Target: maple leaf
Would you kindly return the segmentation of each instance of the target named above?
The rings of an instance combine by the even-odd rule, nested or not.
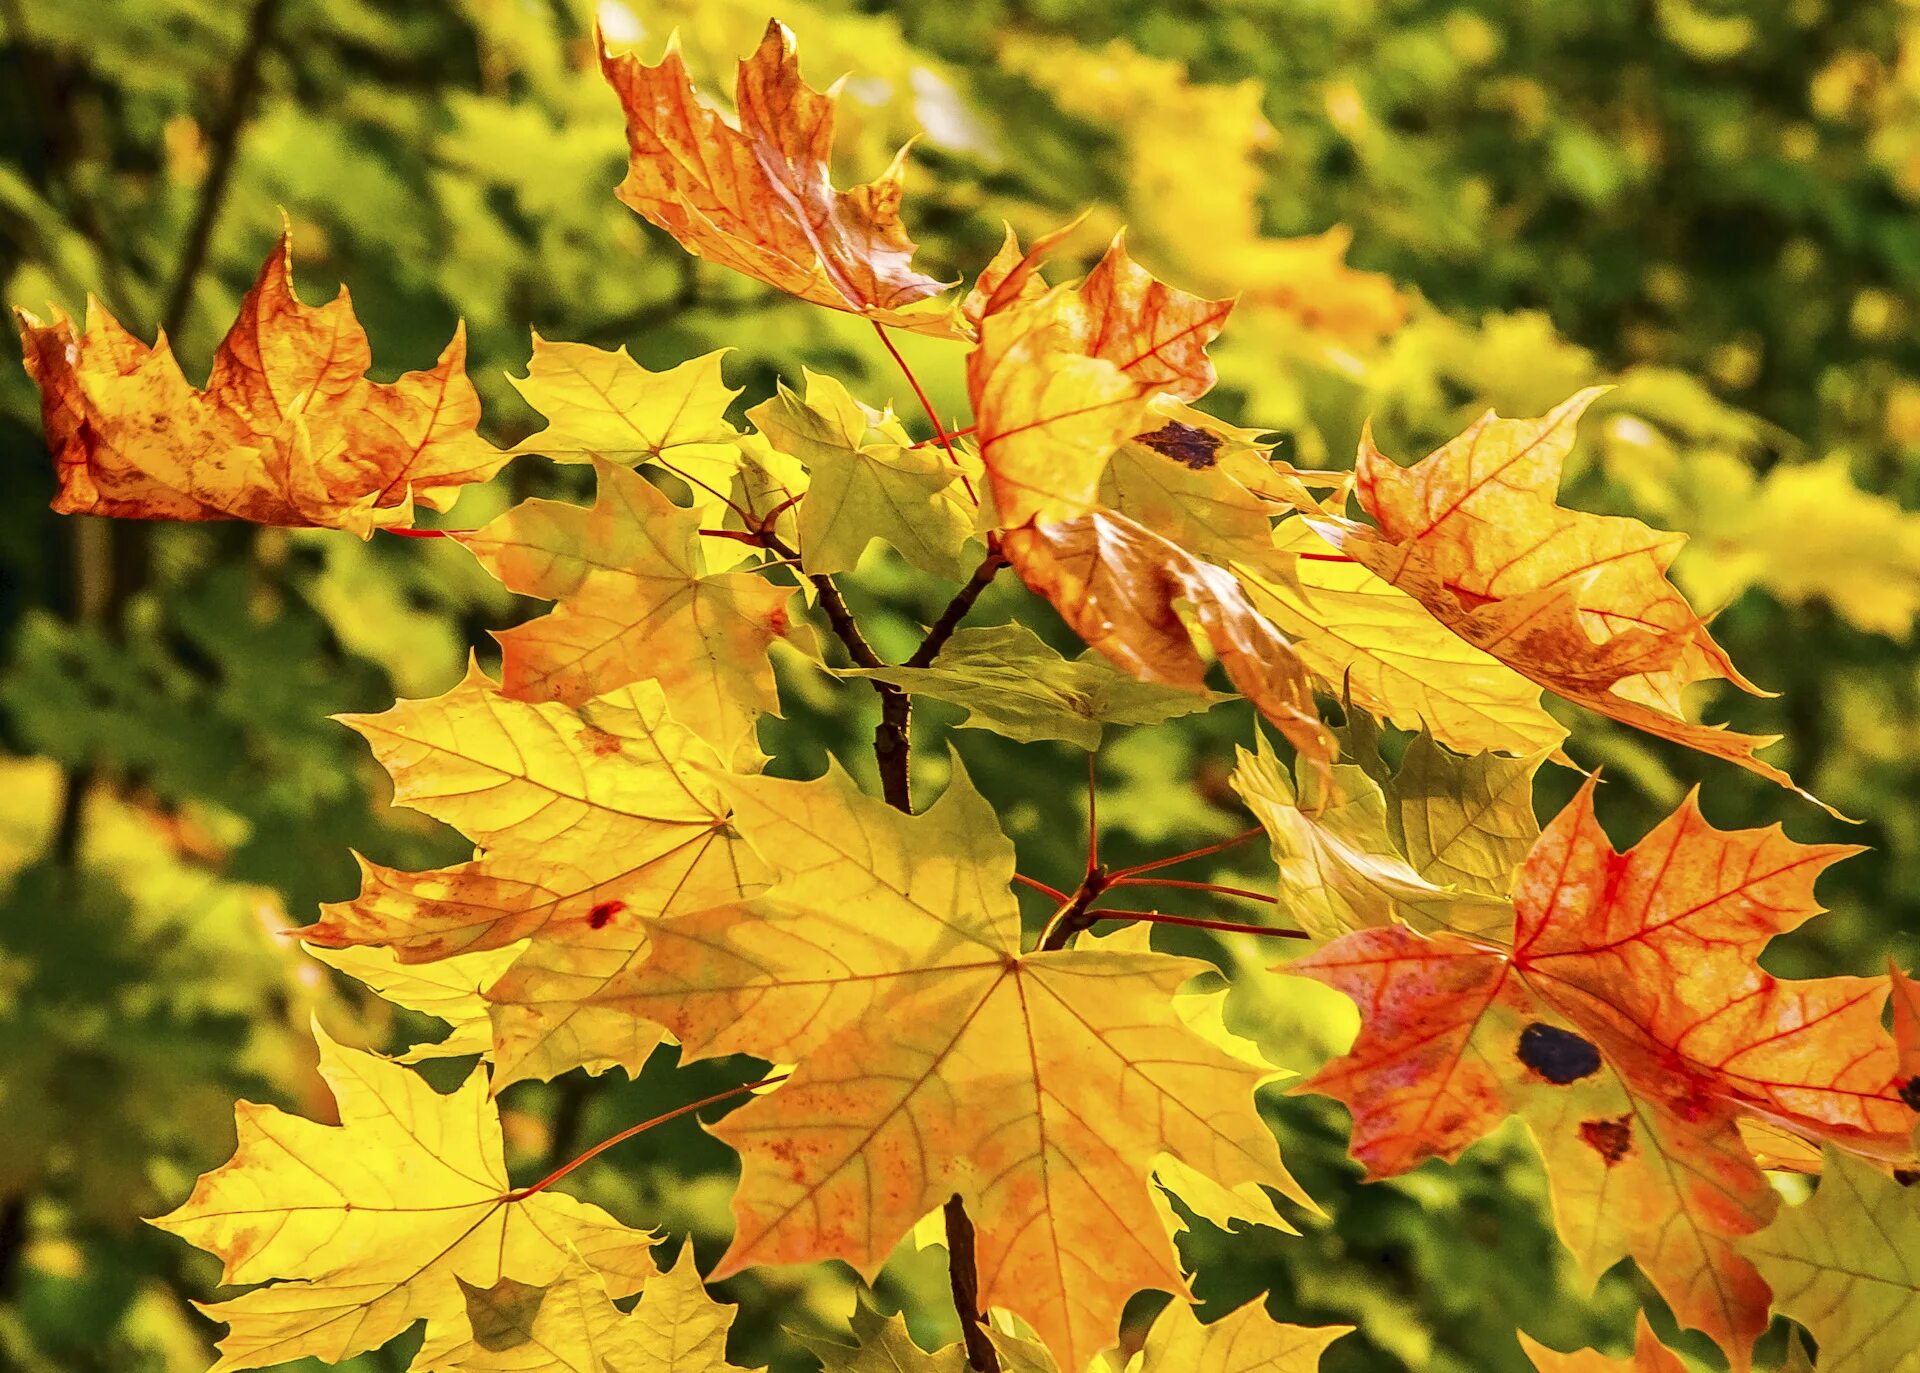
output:
[[[1197,297],[1163,283],[1133,261],[1118,238],[1079,286],[1061,286],[986,314],[979,323],[979,341],[968,358],[968,381],[978,440],[1001,521],[1009,527],[1079,517],[1094,510],[1105,465],[1118,445],[1148,426],[1149,403],[1159,394],[1190,401],[1207,392],[1215,375],[1205,347],[1220,331],[1233,302]]]
[[[1129,1366],[1130,1373],[1314,1373],[1327,1346],[1352,1330],[1350,1326],[1304,1327],[1274,1322],[1257,1299],[1214,1321],[1202,1325],[1188,1303],[1176,1299],[1164,1309],[1148,1332],[1142,1352]]]
[[[1543,834],[1516,877],[1513,943],[1379,927],[1350,934],[1288,966],[1344,992],[1362,1009],[1363,1028],[1352,1049],[1306,1085],[1344,1100],[1354,1112],[1353,1152],[1375,1177],[1402,1172],[1432,1155],[1450,1159],[1516,1110],[1529,1121],[1547,1164],[1560,1231],[1591,1277],[1630,1253],[1684,1322],[1707,1331],[1742,1370],[1767,1316],[1767,1287],[1733,1243],[1767,1222],[1776,1200],[1736,1126],[1744,1113],[1804,1135],[1876,1150],[1897,1139],[1911,1118],[1898,1099],[1894,1047],[1880,1023],[1886,983],[1852,976],[1782,982],[1756,963],[1767,941],[1815,914],[1813,878],[1851,848],[1793,843],[1777,829],[1715,831],[1691,799],[1631,850],[1616,854],[1596,821],[1591,782]]]
[[[306,942],[305,951],[323,963],[358,980],[387,1002],[448,1022],[451,1030],[443,1040],[418,1044],[395,1059],[407,1063],[472,1054],[489,1054],[495,1046],[488,1005],[482,993],[502,976],[525,949],[520,943],[458,955],[427,964],[402,964],[392,949],[373,946],[349,946],[330,948]]]
[[[1469,760],[1446,752],[1424,734],[1410,743],[1397,777],[1375,776],[1360,762],[1335,765],[1324,783],[1309,769],[1292,785],[1262,737],[1253,753],[1241,749],[1231,783],[1270,835],[1282,903],[1304,928],[1322,939],[1397,922],[1425,933],[1448,930],[1467,935],[1504,931],[1512,922],[1511,886],[1514,873],[1539,834],[1532,813],[1532,778],[1542,759],[1506,759],[1484,753]]]
[[[1232,302],[1208,300],[1168,287],[1132,261],[1118,238],[1083,283],[1001,303],[1015,288],[1003,281],[988,303],[967,368],[978,438],[1008,561],[1030,588],[1047,599],[1081,638],[1141,680],[1202,690],[1206,668],[1177,607],[1186,606],[1235,684],[1307,757],[1330,759],[1332,739],[1318,720],[1307,672],[1284,635],[1254,609],[1234,576],[1132,517],[1100,505],[1101,487],[1116,449],[1147,426],[1155,406],[1196,398],[1211,386],[1214,373],[1204,348],[1218,333]],[[1224,470],[1211,489],[1253,498]],[[1190,514],[1179,517],[1209,529],[1208,517]],[[1223,510],[1237,506],[1231,494],[1218,502]]]
[[[1206,709],[1226,697],[1216,693],[1159,686],[1120,672],[1095,653],[1067,660],[1025,625],[1014,623],[996,626],[964,628],[957,631],[926,668],[842,669],[839,675],[876,679],[968,709],[962,727],[985,728],[1018,741],[1061,740],[1091,751],[1098,747],[1106,725],[1155,724]]]
[[[1414,597],[1456,634],[1558,695],[1625,723],[1730,761],[1797,791],[1786,774],[1753,756],[1774,739],[1688,722],[1681,706],[1685,687],[1719,679],[1755,693],[1666,574],[1685,536],[1657,531],[1631,518],[1593,515],[1559,506],[1555,500],[1578,418],[1605,388],[1589,388],[1537,419],[1504,419],[1488,412],[1417,465],[1402,469],[1378,451],[1364,432],[1356,465],[1356,495],[1378,529],[1327,518],[1315,527],[1342,551]]]
[[[592,508],[544,500],[525,501],[476,532],[456,536],[497,579],[518,593],[559,602],[552,613],[495,634],[503,650],[503,691],[518,698],[576,704],[640,680],[656,680],[672,702],[675,718],[713,744],[727,758],[753,750],[752,725],[759,714],[777,712],[778,702],[768,651],[773,642],[795,636],[787,605],[793,592],[749,572],[709,573],[703,556],[699,511],[679,507],[643,476],[595,459],[600,492]]]
[[[1811,1199],[1783,1210],[1767,1229],[1744,1240],[1740,1246],[1770,1284],[1780,1311],[1807,1326],[1819,1344],[1819,1365],[1825,1373],[1913,1373],[1920,1368],[1920,1202],[1920,1192],[1901,1185],[1868,1164],[1829,1145],[1819,1185]]]
[[[153,1223],[223,1258],[225,1284],[270,1284],[205,1309],[229,1326],[214,1373],[315,1356],[332,1363],[377,1347],[424,1319],[428,1351],[468,1337],[462,1285],[490,1287],[506,1278],[542,1285],[558,1279],[574,1251],[589,1263],[617,1296],[635,1292],[652,1275],[651,1235],[625,1227],[601,1210],[552,1191],[516,1195],[505,1172],[500,1124],[483,1071],[477,1070],[451,1095],[441,1096],[407,1068],[335,1044],[316,1025],[321,1071],[338,1105],[340,1125],[323,1125],[248,1101],[236,1106],[238,1144],[232,1161],[201,1177],[187,1203]]]
[[[1287,638],[1253,608],[1235,576],[1119,514],[1098,511],[1070,520],[1015,529],[1003,536],[1002,551],[1028,586],[1046,598],[1084,641],[1141,680],[1203,692],[1207,667],[1178,609],[1184,605],[1208,640],[1231,681],[1302,754],[1312,760],[1329,760],[1336,750],[1331,734],[1318,718],[1309,677]]]
[[[877,180],[841,192],[831,185],[829,169],[838,87],[819,93],[802,80],[791,32],[773,20],[756,50],[738,65],[735,100],[737,125],[698,97],[673,38],[658,65],[602,51],[601,67],[625,110],[630,158],[618,198],[695,255],[736,270],[807,301],[898,327],[944,333],[950,328],[942,314],[909,313],[904,308],[946,289],[946,284],[911,269],[913,245],[900,218],[906,149]]]
[[[508,377],[525,401],[548,420],[548,427],[521,441],[513,451],[537,453],[562,461],[584,462],[597,457],[631,466],[644,461],[688,462],[730,453],[738,435],[724,414],[740,391],[725,384],[720,366],[727,350],[717,350],[658,373],[646,370],[632,359],[624,346],[612,351],[576,343],[548,341],[535,332],[526,377]]]
[[[1616,1359],[1593,1350],[1580,1350],[1569,1353],[1558,1352],[1541,1345],[1520,1331],[1519,1338],[1523,1349],[1539,1373],[1688,1373],[1687,1365],[1675,1354],[1661,1345],[1643,1314],[1637,1319],[1635,1351],[1629,1360]]]
[[[457,329],[435,367],[382,384],[367,380],[371,351],[344,287],[336,299],[318,308],[304,306],[293,292],[290,230],[269,255],[216,354],[204,391],[186,381],[164,335],[150,348],[124,329],[98,302],[89,300],[85,332],[56,310],[49,324],[19,310],[27,369],[40,387],[45,434],[56,461],[59,489],[52,506],[61,513],[185,521],[240,519],[268,525],[337,527],[367,536],[374,528],[412,524],[415,504],[444,509],[464,485],[490,478],[509,457],[476,435],[480,403],[464,372],[465,328]]]
[[[705,1290],[688,1244],[672,1267],[647,1279],[638,1305],[624,1314],[614,1304],[602,1278],[575,1254],[553,1284],[542,1288],[507,1279],[483,1291],[463,1283],[472,1338],[466,1345],[433,1359],[435,1373],[741,1373],[724,1355],[734,1309],[714,1302]],[[417,1358],[414,1369],[426,1373],[428,1365]]]
[[[761,886],[761,866],[733,835],[712,749],[670,717],[658,683],[640,682],[577,707],[508,699],[474,668],[457,688],[433,700],[401,703],[383,715],[344,719],[367,737],[394,779],[396,800],[457,826],[485,850],[471,862],[423,873],[397,871],[362,861],[363,887],[355,900],[326,907],[320,922],[301,931],[305,940],[327,946],[369,944],[390,947],[402,963],[418,963],[530,941],[520,963],[489,991],[493,1000],[522,1010],[519,1019],[496,1011],[497,1086],[533,1072],[545,1077],[577,1063],[638,1065],[658,1034],[623,1022],[586,1024],[579,997],[634,960],[645,947],[648,920],[738,897]]]
[[[1567,731],[1540,707],[1540,686],[1441,624],[1416,600],[1360,563],[1342,561],[1305,520],[1288,520],[1273,530],[1272,540],[1282,562],[1273,570],[1242,560],[1233,564],[1254,607],[1292,641],[1296,653],[1326,689],[1350,696],[1357,705],[1408,730],[1426,730],[1446,746],[1468,754],[1490,750],[1524,755],[1556,747]]]
[[[649,963],[622,983],[634,1012],[660,1020],[694,1057],[740,1052],[799,1065],[781,1087],[742,1108],[715,1129],[743,1157],[734,1240],[715,1276],[756,1264],[842,1258],[870,1277],[918,1220],[957,1193],[976,1224],[981,1300],[1022,1314],[1068,1367],[1078,1367],[1112,1341],[1122,1304],[1143,1286],[1185,1290],[1176,1255],[1159,1221],[1150,1176],[1163,1155],[1179,1160],[1224,1189],[1262,1184],[1304,1201],[1253,1106],[1252,1089],[1271,1074],[1188,1027],[1174,994],[1208,965],[1152,952],[1131,932],[1078,949],[1021,953],[1019,908],[1008,887],[1014,850],[957,762],[952,785],[923,816],[907,816],[859,793],[838,773],[808,784],[753,778],[728,783],[742,831],[779,873],[764,899],[655,923]]]
[[[932,1352],[922,1350],[913,1341],[902,1318],[897,1315],[886,1317],[863,1300],[857,1302],[849,1325],[853,1343],[811,1337],[794,1332],[797,1340],[821,1360],[823,1373],[968,1373],[970,1366],[965,1346],[957,1343]]]
[[[974,503],[966,499],[959,471],[936,447],[917,447],[890,412],[876,412],[861,404],[836,379],[807,371],[804,402],[782,383],[775,397],[749,412],[748,417],[768,440],[806,465],[810,480],[798,508],[799,549],[804,570],[821,574],[852,570],[875,539],[888,543],[911,565],[934,575],[964,581],[972,566],[961,554],[972,532]]]

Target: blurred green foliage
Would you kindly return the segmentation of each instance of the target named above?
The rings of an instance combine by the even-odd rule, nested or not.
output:
[[[1786,734],[1776,760],[1865,825],[1849,830],[1749,776],[1583,718],[1571,752],[1609,769],[1602,816],[1629,841],[1703,778],[1712,819],[1870,843],[1822,887],[1835,913],[1769,952],[1779,973],[1867,972],[1920,954],[1920,685],[1908,647],[1920,598],[1920,430],[1920,8],[1897,0],[1109,0],[799,1],[780,7],[816,84],[848,70],[840,154],[864,174],[921,128],[907,214],[933,271],[970,274],[1011,224],[1028,236],[1093,205],[1078,252],[1127,223],[1136,256],[1186,287],[1247,293],[1222,354],[1218,413],[1284,434],[1283,456],[1340,466],[1370,412],[1387,451],[1412,458],[1485,406],[1531,415],[1597,376],[1621,383],[1588,424],[1574,500],[1694,533],[1679,572],[1736,658],[1779,699],[1706,702],[1740,727]],[[324,1117],[305,1021],[381,1046],[412,1030],[305,956],[285,932],[354,888],[351,849],[414,868],[459,857],[459,839],[389,808],[364,749],[325,716],[445,689],[492,629],[526,615],[456,548],[415,541],[57,520],[32,386],[0,365],[0,1158],[0,1366],[81,1373],[203,1368],[211,1331],[186,1303],[212,1291],[215,1268],[142,1224],[230,1151],[232,1098],[272,1099]],[[530,417],[502,378],[528,357],[528,331],[632,350],[653,367],[722,345],[748,405],[806,366],[838,372],[872,401],[901,389],[857,321],[777,298],[687,258],[612,200],[624,153],[618,110],[593,69],[593,14],[574,0],[117,0],[0,0],[0,278],[9,304],[79,308],[90,291],[142,335],[165,323],[190,371],[203,367],[285,211],[310,296],[349,281],[385,375],[428,363],[462,315],[494,438],[518,438]],[[1185,1242],[1214,1311],[1268,1290],[1277,1317],[1358,1324],[1326,1369],[1522,1370],[1515,1325],[1554,1345],[1625,1346],[1634,1307],[1658,1302],[1628,1270],[1586,1295],[1543,1217],[1544,1181],[1517,1132],[1388,1184],[1359,1183],[1339,1109],[1273,1088],[1266,1102],[1296,1172],[1331,1218],[1300,1217],[1304,1237],[1195,1229]],[[1241,827],[1224,775],[1252,719],[1234,707],[1112,739],[1099,758],[1108,855],[1122,862],[1208,841]],[[725,1240],[732,1157],[685,1120],[576,1175],[593,1200],[714,1254]],[[522,1084],[505,1098],[512,1162],[529,1175],[622,1125],[738,1078],[661,1059],[637,1080]],[[962,729],[952,735],[1038,877],[1072,881],[1086,818],[1078,754]],[[610,39],[655,50],[676,24],[695,74],[720,86],[767,19],[763,0],[607,0],[599,17]],[[811,1367],[780,1327],[830,1328],[851,1309],[850,1272],[740,1278],[739,1361]],[[1345,1001],[1290,979],[1248,978],[1230,1013],[1281,1064],[1310,1070],[1352,1030]],[[803,776],[832,752],[861,770],[868,693],[795,675],[767,747]],[[946,594],[875,561],[850,592],[882,652],[903,653]],[[926,1342],[955,1334],[937,1254],[898,1257],[879,1285]],[[579,475],[523,461],[449,516],[467,526],[527,493],[580,495]],[[964,408],[956,357],[907,344],[943,411]],[[922,708],[921,786],[938,786],[954,710]],[[1059,628],[1004,584],[975,616]],[[1185,946],[1251,969],[1264,951],[1209,939]],[[1359,278],[1337,266],[1341,240],[1278,243],[1345,224]],[[1219,873],[1267,881],[1257,853],[1221,856]],[[1543,811],[1572,789],[1564,769],[1542,785]],[[355,1367],[404,1368],[399,1348]]]

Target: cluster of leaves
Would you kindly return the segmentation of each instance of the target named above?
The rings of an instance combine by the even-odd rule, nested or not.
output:
[[[666,1034],[688,1059],[739,1054],[788,1067],[720,1096],[757,1095],[716,1129],[742,1158],[728,1271],[841,1258],[870,1278],[925,1217],[943,1215],[965,1345],[927,1356],[876,1316],[827,1365],[1083,1369],[1113,1345],[1124,1304],[1142,1288],[1186,1292],[1173,1199],[1214,1224],[1289,1225],[1268,1191],[1307,1206],[1253,1100],[1274,1069],[1222,1024],[1218,994],[1187,989],[1209,965],[1151,948],[1152,925],[1211,922],[1097,903],[1191,854],[1110,870],[1090,835],[1084,878],[1069,892],[1015,873],[1013,847],[957,759],[939,802],[914,814],[910,706],[925,693],[1014,738],[1096,745],[1102,728],[1206,710],[1212,665],[1296,754],[1291,780],[1262,736],[1233,779],[1273,842],[1282,905],[1317,947],[1286,969],[1344,991],[1363,1015],[1354,1049],[1304,1084],[1353,1108],[1355,1156],[1377,1177],[1458,1152],[1517,1114],[1542,1148],[1558,1227],[1589,1276],[1631,1256],[1672,1308],[1744,1370],[1773,1305],[1809,1323],[1831,1369],[1885,1367],[1900,1335],[1883,1288],[1912,1295],[1899,1229],[1920,1223],[1889,1174],[1912,1164],[1920,1014],[1903,977],[1778,980],[1757,963],[1766,942],[1814,914],[1813,877],[1846,850],[1708,825],[1691,799],[1626,854],[1598,829],[1591,783],[1541,832],[1533,819],[1531,778],[1565,739],[1540,690],[1792,787],[1751,736],[1692,722],[1682,693],[1707,680],[1752,690],[1667,574],[1679,537],[1556,502],[1586,390],[1535,420],[1484,418],[1405,470],[1364,439],[1353,474],[1290,467],[1251,431],[1192,408],[1216,382],[1208,349],[1234,305],[1167,286],[1115,242],[1082,281],[1050,286],[1041,273],[1058,236],[1007,242],[954,305],[916,268],[900,215],[904,163],[849,191],[828,178],[836,98],[808,87],[778,24],[740,68],[732,119],[698,98],[679,55],[602,58],[628,119],[627,203],[694,253],[867,324],[896,359],[895,330],[963,351],[971,420],[922,440],[824,375],[776,393],[733,426],[718,353],[653,373],[621,353],[539,340],[520,389],[549,425],[513,449],[594,467],[595,506],[528,500],[479,530],[443,532],[510,590],[556,606],[501,638],[502,672],[352,723],[393,777],[396,799],[455,826],[479,847],[471,861],[420,873],[364,864],[362,891],[304,934],[378,993],[455,1023],[440,1051],[489,1060],[449,1097],[403,1066],[320,1040],[338,1127],[243,1103],[238,1153],[161,1224],[225,1259],[228,1282],[267,1284],[221,1305],[223,1369],[369,1350],[424,1320],[418,1369],[723,1368],[725,1324],[687,1264],[656,1273],[649,1238],[541,1181],[511,1186],[493,1094],[516,1080],[640,1066]],[[85,322],[21,320],[67,512],[395,531],[499,467],[453,341],[434,370],[378,384],[349,303],[299,303],[282,239],[199,388],[96,305]],[[880,799],[836,769],[810,782],[769,776],[759,725],[778,712],[772,653],[872,683]],[[1138,1366],[1311,1368],[1339,1330],[1281,1327],[1251,1308],[1203,1327],[1177,1299],[1147,1335]],[[958,591],[902,664],[871,648],[837,584],[875,540]],[[1070,661],[1018,627],[957,629],[1005,567],[1099,655]],[[1784,1215],[1764,1172],[1820,1172],[1833,1181]],[[1012,883],[1059,903],[1030,944]],[[1381,761],[1377,720],[1415,735],[1395,771]],[[807,612],[827,627],[849,665],[829,669]],[[1635,1367],[1677,1366],[1644,1330]],[[1538,1352],[1541,1368],[1598,1359]]]

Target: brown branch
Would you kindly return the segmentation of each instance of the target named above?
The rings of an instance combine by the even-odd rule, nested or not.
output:
[[[980,1373],[999,1373],[1001,1366],[995,1349],[987,1333],[984,1315],[980,1305],[974,1228],[959,1194],[955,1193],[944,1205],[944,1215],[949,1261],[950,1286],[956,1310],[960,1316],[969,1365]]]
[[[930,665],[1007,561],[999,546],[998,539],[990,536],[986,555],[940,616],[928,630],[921,644],[904,665],[910,668],[923,668]]]
[[[209,130],[210,156],[199,199],[161,320],[164,330],[171,336],[182,328],[194,289],[204,266],[214,232],[230,188],[240,137],[260,81],[261,67],[281,5],[281,0],[255,0],[241,47],[230,69],[225,101]]]

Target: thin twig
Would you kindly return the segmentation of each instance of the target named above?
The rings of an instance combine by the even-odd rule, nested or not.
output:
[[[904,665],[910,668],[923,668],[930,665],[997,574],[1007,564],[997,539],[990,536],[986,555],[935,622],[928,629],[924,640]]]
[[[918,378],[893,341],[886,328],[877,321],[872,321],[875,332],[910,385],[935,432],[935,439],[944,450],[950,463],[960,472],[960,480],[970,500],[978,505],[978,496],[960,465],[952,443],[952,437],[938,416]]]
[[[1026,886],[1060,903],[1065,903],[1070,899],[1069,894],[1041,881],[1017,872],[1013,875],[1013,881]]]
[[[1089,750],[1087,761],[1088,830],[1085,878],[1092,878],[1100,869],[1098,853],[1097,784],[1097,750]]]
[[[210,154],[197,205],[162,316],[162,326],[170,336],[178,333],[183,324],[230,186],[242,129],[260,82],[261,67],[281,5],[281,0],[254,0],[242,45],[231,68],[224,102],[209,132]]]

